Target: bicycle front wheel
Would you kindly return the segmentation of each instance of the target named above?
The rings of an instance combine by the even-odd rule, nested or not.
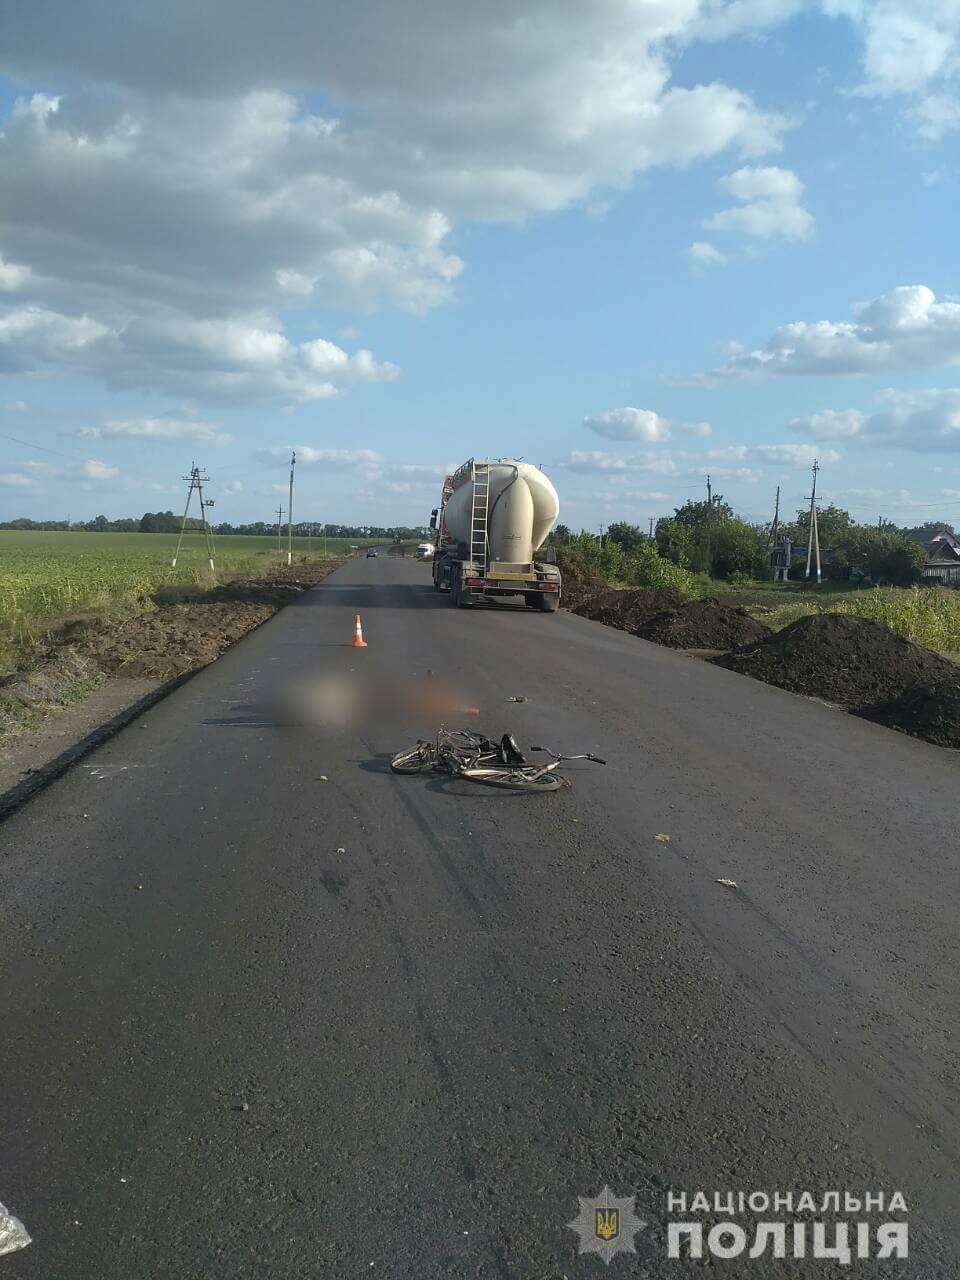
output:
[[[538,773],[529,775],[515,770],[479,769],[464,769],[459,776],[465,777],[472,781],[502,789],[532,793],[552,792],[563,788],[568,784],[565,778],[555,773],[547,774]]]
[[[399,753],[391,759],[391,771],[403,774],[415,774],[431,771],[436,767],[436,752],[430,743],[419,743],[415,746]]]

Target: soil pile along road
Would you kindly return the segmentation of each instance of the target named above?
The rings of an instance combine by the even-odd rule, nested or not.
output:
[[[804,617],[763,641],[713,659],[716,664],[791,691],[832,701],[859,715],[940,745],[960,746],[960,672],[954,664],[927,649],[903,638],[876,621],[830,613]]]
[[[342,561],[337,561],[310,562],[279,569],[268,577],[234,581],[209,589],[181,585],[160,589],[152,599],[157,608],[125,618],[103,619],[76,619],[51,636],[44,650],[36,655],[32,669],[8,680],[1,690],[27,706],[59,702],[78,681],[105,675],[168,680],[209,664],[244,635],[308,588],[328,576]]]
[[[910,690],[899,698],[863,710],[859,713],[865,718],[941,746],[960,749],[960,681],[955,687],[921,688]]]
[[[743,608],[727,606],[712,597],[684,602],[676,608],[658,613],[638,628],[637,633],[640,637],[672,648],[727,650],[752,644],[772,635],[770,628],[755,619]]]
[[[569,611],[619,629],[634,632],[651,618],[661,612],[678,608],[686,598],[671,588],[644,588],[620,589],[612,588],[603,578],[593,577],[577,579],[568,574],[564,579],[563,605]]]

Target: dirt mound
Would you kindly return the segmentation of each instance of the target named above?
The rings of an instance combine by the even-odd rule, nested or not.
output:
[[[2,693],[16,699],[22,705],[29,708],[61,702],[77,685],[97,679],[100,673],[98,665],[90,658],[70,646],[54,654],[29,671],[18,675],[3,683]]]
[[[106,675],[167,680],[208,665],[252,628],[258,626],[312,585],[323,581],[343,560],[338,560],[306,561],[274,569],[268,577],[236,580],[208,588],[186,584],[161,588],[153,597],[154,609],[124,618],[85,617],[66,621],[37,654],[30,669],[7,680],[0,691],[28,708],[60,703],[78,686]]]
[[[657,613],[679,607],[684,601],[682,594],[671,588],[642,588],[616,589],[600,578],[572,579],[565,575],[563,587],[563,604],[566,609],[577,614],[616,628],[634,632]]]
[[[861,716],[884,726],[896,729],[940,746],[960,748],[960,681],[956,687],[922,688],[910,690],[901,697],[860,711]]]
[[[898,636],[887,627],[872,620],[834,613],[805,616],[767,639],[714,659],[716,664],[791,691],[828,700],[858,712],[903,698],[909,691],[951,689],[960,687],[956,666],[931,651]]]
[[[270,618],[277,609],[273,603],[238,603],[223,603],[169,606],[89,634],[77,642],[76,649],[106,674],[161,679],[170,679],[210,663],[248,631]]]
[[[640,637],[663,645],[680,649],[703,649],[726,650],[752,644],[772,634],[770,628],[753,618],[745,609],[726,605],[714,598],[704,598],[681,603],[678,607],[659,612],[638,628],[637,633]]]

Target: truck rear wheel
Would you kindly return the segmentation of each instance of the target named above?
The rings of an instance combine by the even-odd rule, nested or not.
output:
[[[465,590],[463,586],[461,566],[456,564],[451,570],[451,602],[454,607],[462,608],[467,607],[472,603],[469,590]]]
[[[555,612],[558,610],[560,601],[559,592],[543,592],[540,596],[540,609],[545,612]]]

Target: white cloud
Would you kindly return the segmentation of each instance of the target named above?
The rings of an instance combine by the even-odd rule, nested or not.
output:
[[[794,419],[789,424],[791,429],[818,439],[848,439],[861,435],[865,416],[857,410],[853,409],[839,411],[828,409],[808,416]]]
[[[82,475],[88,479],[98,481],[105,481],[117,479],[120,475],[120,469],[109,465],[99,460],[87,460],[82,465],[80,469]]]
[[[0,487],[11,488],[21,488],[31,486],[34,482],[30,477],[21,473],[13,472],[8,472],[4,473],[0,473]]]
[[[960,65],[960,7],[955,0],[821,0],[823,11],[831,16],[846,16],[858,26],[864,42],[864,80],[856,92],[868,97],[900,96],[909,99],[908,116],[917,127],[920,135],[934,141],[949,129],[960,127],[960,117],[952,90]]]
[[[696,422],[698,423],[682,424],[680,430],[686,434],[690,435],[697,438],[705,438],[710,437],[713,433],[713,429],[710,423],[704,422]]]
[[[804,188],[802,182],[792,171],[776,167],[754,167],[746,166],[727,176],[718,185],[744,204],[724,210],[705,220],[703,224],[707,229],[723,231],[740,231],[757,238],[781,237],[794,240],[806,240],[813,234],[815,225],[813,217],[800,203]]]
[[[82,428],[75,434],[87,438],[159,440],[186,440],[218,446],[228,443],[231,437],[208,423],[192,419],[138,417],[126,419],[108,419],[100,427]]]
[[[61,333],[81,316],[100,328],[95,360],[69,362],[54,334],[47,343],[50,363],[82,368],[112,386],[295,403],[331,395],[331,388],[367,380],[359,352],[353,367],[326,372],[324,352],[288,340],[277,316],[291,308],[396,306],[420,313],[452,299],[463,262],[448,248],[452,231],[465,220],[518,219],[560,209],[659,165],[685,166],[730,150],[750,159],[778,149],[787,122],[732,84],[672,85],[671,58],[725,16],[712,4],[708,22],[697,2],[534,0],[527,4],[320,5],[290,0],[280,20],[270,6],[174,2],[154,12],[135,6],[125,13],[122,51],[107,10],[83,14],[69,0],[49,0],[42,22],[7,23],[0,51],[0,71],[17,84],[43,83],[56,91],[20,100],[0,124],[0,225],[4,226],[4,288],[14,282]],[[737,4],[736,29],[769,25],[769,3]],[[34,367],[37,332],[6,350],[7,367]],[[196,325],[218,325],[219,340],[206,343]]]
[[[31,273],[29,268],[5,261],[2,254],[0,254],[0,292],[16,292],[22,290],[29,281]]]
[[[2,406],[4,411],[10,413],[26,413],[29,407],[26,401],[20,400],[7,402]]]
[[[672,459],[657,455],[637,456],[622,456],[603,451],[575,451],[570,452],[566,457],[557,461],[556,466],[582,473],[605,473],[650,472],[668,475],[676,474],[678,468]]]
[[[960,128],[960,104],[955,97],[944,94],[931,94],[920,99],[908,112],[908,116],[914,123],[920,136],[930,142],[939,142],[947,133]]]
[[[244,491],[244,484],[239,480],[231,480],[224,486],[224,493],[227,495],[238,495]]]
[[[878,397],[879,408],[869,415],[856,409],[840,410],[825,410],[808,418],[795,419],[790,425],[794,430],[823,439],[851,438],[868,445],[903,448],[920,452],[949,452],[960,449],[960,387],[904,392],[893,389],[884,390]]]
[[[763,476],[763,472],[757,468],[745,467],[730,467],[711,465],[690,468],[687,474],[701,476],[709,475],[714,479],[736,479],[751,483],[757,483]]]
[[[932,290],[922,285],[900,286],[866,304],[854,308],[855,320],[846,322],[823,321],[790,323],[776,330],[764,348],[751,351],[735,346],[726,365],[712,372],[713,378],[762,374],[850,374],[880,372],[891,369],[947,366],[960,363],[960,302],[950,300],[938,301]]]
[[[708,457],[724,461],[742,461],[773,465],[810,466],[816,458],[823,463],[834,463],[840,461],[840,455],[832,449],[819,449],[812,445],[775,444],[776,445],[751,445],[729,446],[711,450]]]
[[[627,406],[613,409],[596,415],[584,417],[584,424],[596,434],[613,440],[634,440],[648,442],[662,441],[669,438],[669,424],[654,411]]]
[[[382,455],[370,449],[317,448],[305,445],[275,447],[268,450],[261,450],[257,456],[265,463],[275,465],[289,465],[291,453],[295,448],[297,466],[316,467],[323,469],[339,471],[377,467],[383,462]]]
[[[691,265],[694,269],[712,265],[722,265],[728,262],[728,257],[707,241],[694,241],[686,251]]]
[[[393,380],[400,372],[394,364],[377,362],[365,348],[351,355],[322,338],[294,345],[275,321],[262,317],[193,320],[168,314],[130,319],[113,329],[88,316],[69,316],[31,305],[0,313],[0,372],[25,373],[53,366],[100,377],[110,386],[119,389],[145,388],[168,394],[198,394],[223,401],[300,403],[335,397],[353,383]]]

